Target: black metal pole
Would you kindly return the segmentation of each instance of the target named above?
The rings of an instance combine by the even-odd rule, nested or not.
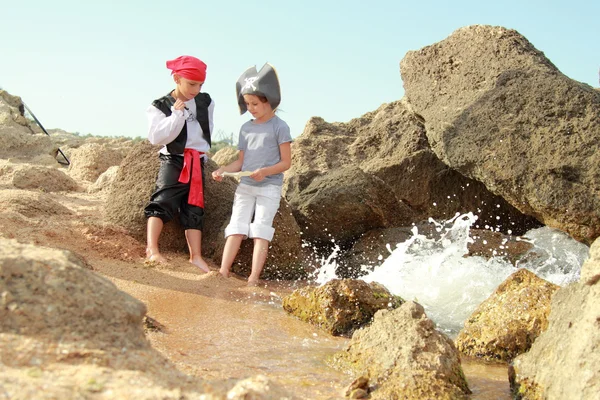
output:
[[[23,102],[24,108],[27,110],[34,120],[46,135],[50,136],[48,132],[46,130],[41,123],[33,113],[29,107]],[[66,162],[62,162],[58,160],[56,161],[63,165],[70,165],[70,161],[62,151],[59,147],[57,151],[61,154],[65,161]]]

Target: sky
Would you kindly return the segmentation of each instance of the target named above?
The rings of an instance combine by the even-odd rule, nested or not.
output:
[[[240,116],[235,91],[236,80],[250,66],[260,69],[267,61],[277,69],[283,96],[278,115],[289,124],[293,138],[299,136],[310,117],[319,116],[330,122],[346,122],[376,109],[382,104],[401,99],[404,93],[398,65],[405,54],[443,40],[461,27],[477,24],[500,26],[518,31],[570,78],[598,87],[600,60],[600,2],[587,0],[558,1],[554,0],[452,1],[353,1],[283,1],[238,1],[218,0],[208,1],[102,0],[32,0],[0,5],[0,88],[21,97],[46,129],[58,128],[71,132],[104,136],[146,137],[147,125],[145,110],[151,102],[175,88],[165,61],[181,55],[194,55],[209,65],[203,91],[210,93],[215,103],[213,139],[237,138],[240,126],[250,118],[248,113]]]

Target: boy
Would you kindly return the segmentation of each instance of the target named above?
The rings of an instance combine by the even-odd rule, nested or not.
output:
[[[160,151],[160,167],[155,189],[144,211],[147,221],[147,260],[163,263],[167,260],[159,253],[158,240],[164,224],[171,220],[178,211],[185,234],[190,254],[190,261],[204,272],[211,271],[201,255],[201,238],[204,216],[203,178],[204,172],[204,158],[211,145],[211,133],[213,126],[213,117],[214,103],[208,94],[200,92],[206,76],[206,64],[193,56],[182,56],[166,62],[176,84],[176,88],[164,96],[154,101],[147,111],[149,126],[148,140],[155,145],[163,145]]]

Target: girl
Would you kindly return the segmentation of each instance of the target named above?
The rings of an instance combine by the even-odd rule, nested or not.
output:
[[[245,172],[241,179],[235,194],[230,222],[225,230],[226,242],[221,262],[220,273],[228,278],[231,267],[243,240],[250,236],[254,241],[251,273],[248,279],[248,285],[257,286],[267,255],[269,243],[274,235],[273,220],[279,207],[284,172],[291,167],[291,138],[289,126],[274,113],[280,101],[280,93],[278,79],[274,68],[267,63],[258,74],[253,66],[240,77],[236,86],[240,113],[250,112],[254,118],[243,124],[240,130],[238,144],[238,159],[229,164],[218,169],[212,173],[213,179],[222,181],[223,173]]]

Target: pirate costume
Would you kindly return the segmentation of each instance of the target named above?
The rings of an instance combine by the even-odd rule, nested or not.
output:
[[[178,211],[183,229],[193,229],[202,230],[204,217],[204,198],[203,194],[204,160],[211,145],[211,133],[213,126],[213,117],[214,103],[207,93],[200,93],[186,102],[183,110],[174,110],[175,98],[170,93],[156,100],[147,109],[149,124],[148,140],[155,145],[163,145],[159,152],[160,164],[155,191],[151,196],[149,204],[145,208],[144,213],[146,217],[158,217],[165,223],[172,220]],[[204,82],[206,75],[206,65],[196,57],[182,56],[166,62],[167,67],[172,73],[193,81]]]
[[[241,179],[235,194],[230,223],[225,230],[225,237],[236,234],[252,238],[259,238],[271,241],[274,235],[273,221],[280,203],[283,180],[283,173],[266,176],[261,182],[246,176]],[[252,171],[277,164],[281,161],[280,145],[292,141],[289,125],[276,115],[261,124],[251,120],[241,126],[238,142],[238,150],[245,152],[241,171]],[[236,84],[236,89],[240,114],[244,114],[248,110],[242,95],[249,94],[265,97],[274,111],[279,106],[281,99],[279,82],[275,69],[269,64],[265,64],[258,73],[255,67],[251,67],[242,74]]]

